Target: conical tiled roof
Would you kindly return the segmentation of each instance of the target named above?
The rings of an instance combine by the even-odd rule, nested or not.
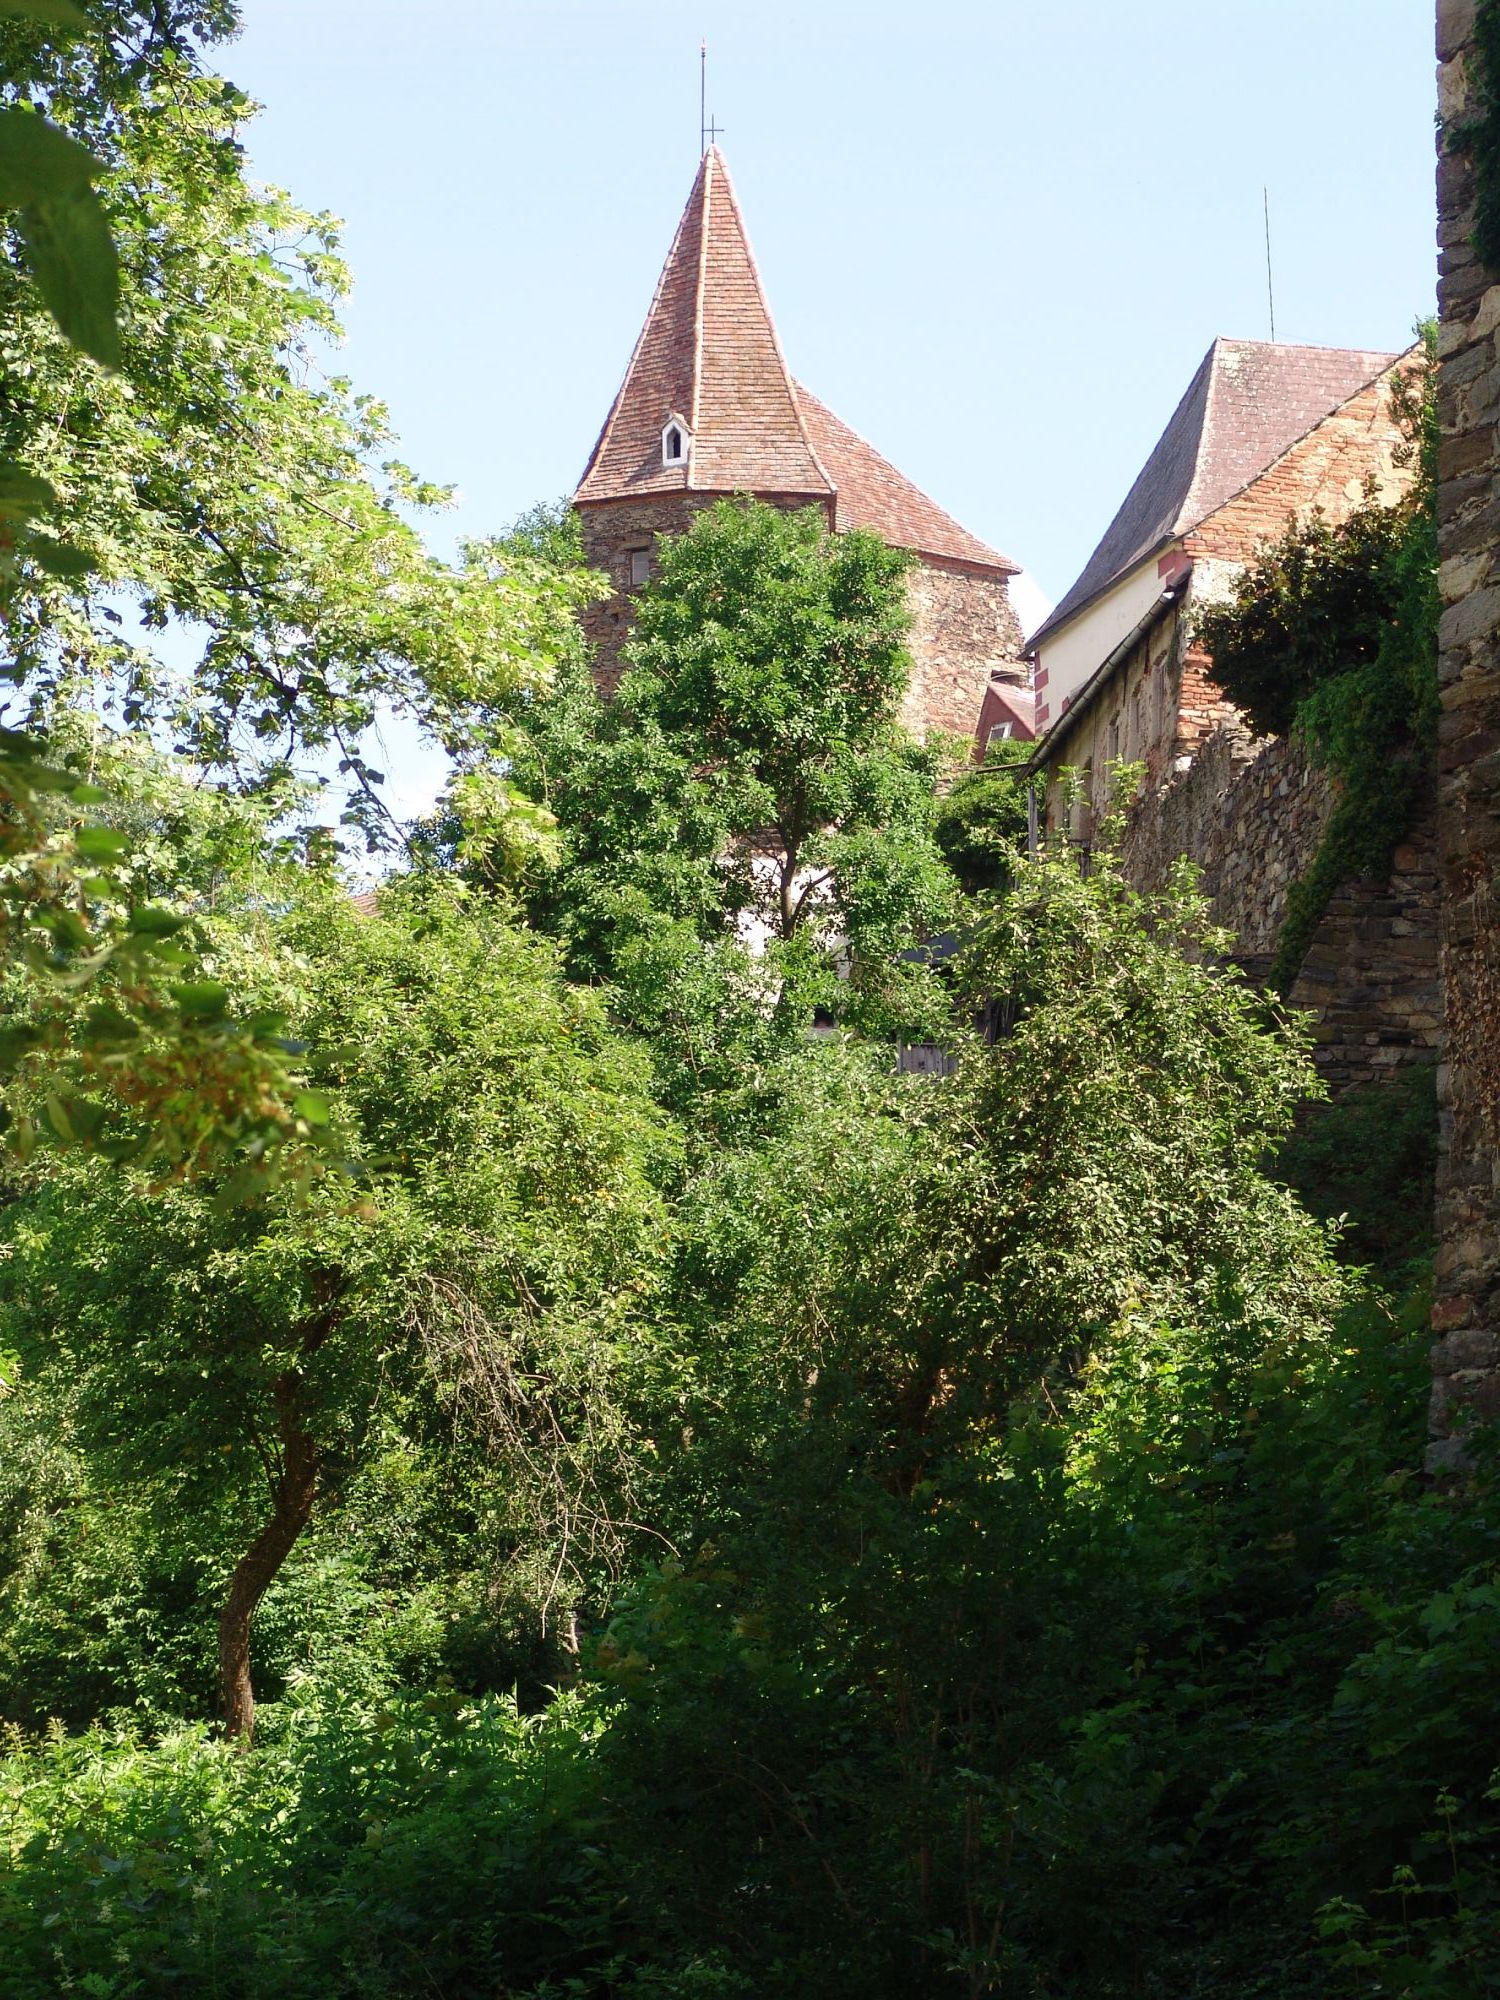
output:
[[[836,490],[835,525],[840,532],[859,527],[876,532],[888,545],[1009,574],[1018,574],[1019,566],[968,532],[799,383],[796,394],[813,445]]]
[[[860,527],[877,532],[889,545],[1010,575],[1018,566],[971,535],[789,376],[725,163],[716,147],[705,154],[625,377],[574,498],[582,505],[678,491],[792,496],[825,503],[838,530]],[[663,463],[662,433],[673,417],[687,424],[693,442],[683,464]]]
[[[1209,350],[1152,453],[1084,569],[1029,644],[1032,649],[1150,553],[1196,527],[1257,478],[1335,410],[1356,396],[1396,361],[1395,354],[1219,338]]]
[[[712,147],[705,154],[622,386],[574,498],[581,503],[681,490],[832,496],[833,486],[812,450],[763,292],[737,202],[720,152]],[[662,463],[661,431],[674,415],[686,421],[693,442],[682,466]]]

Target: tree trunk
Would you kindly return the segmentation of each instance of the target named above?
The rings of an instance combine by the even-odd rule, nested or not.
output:
[[[248,1747],[253,1737],[255,1705],[250,1668],[250,1635],[254,1613],[310,1518],[318,1488],[321,1452],[303,1425],[301,1407],[302,1376],[295,1370],[288,1370],[273,1385],[281,1454],[280,1473],[273,1483],[271,1516],[237,1565],[219,1621],[220,1696],[226,1737]]]
[[[780,868],[779,889],[779,933],[783,941],[790,940],[796,928],[798,912],[794,891],[799,851],[798,846],[784,841],[784,853]]]

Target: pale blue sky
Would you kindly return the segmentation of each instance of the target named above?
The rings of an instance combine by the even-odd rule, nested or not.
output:
[[[1270,187],[1278,338],[1351,346],[1400,348],[1433,298],[1431,7],[1422,0],[1083,0],[1049,7],[1030,0],[816,0],[244,0],[245,33],[221,64],[267,107],[249,136],[254,170],[342,217],[357,289],[348,306],[348,372],[391,405],[406,457],[425,475],[458,483],[464,502],[432,535],[486,531],[573,485],[617,386],[697,164],[699,37],[710,41],[709,96],[792,370],[962,522],[1024,565],[1053,599],[1080,568],[1214,335],[1267,334],[1261,185]]]

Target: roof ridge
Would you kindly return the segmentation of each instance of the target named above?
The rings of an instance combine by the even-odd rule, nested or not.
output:
[[[580,488],[592,470],[602,459],[636,367],[651,331],[674,265],[676,252],[694,208],[694,199],[706,168],[706,155],[677,225],[668,253],[659,271],[649,304],[614,399],[588,458]]]
[[[1285,349],[1295,352],[1347,355],[1352,354],[1378,354],[1385,351],[1350,347],[1327,343],[1260,340],[1252,336],[1220,336],[1215,337],[1213,345],[1266,349],[1270,348]],[[1408,350],[1389,350],[1388,358],[1397,359]]]
[[[775,319],[769,305],[755,252],[724,157],[715,144],[705,157],[715,159],[720,169],[724,189],[744,246],[750,273],[769,333],[776,358],[786,385],[795,419],[810,460],[827,485],[830,497],[837,497],[837,486],[820,459],[814,446],[801,410],[796,384],[786,360]],[[704,230],[705,256],[709,232],[706,226]],[[697,392],[699,376],[695,372],[695,397]]]
[[[1220,366],[1221,352],[1228,344],[1224,336],[1214,336],[1198,372],[1207,369],[1207,380],[1202,412],[1193,446],[1192,472],[1181,502],[1168,531],[1172,534],[1186,532],[1201,478],[1205,476],[1208,440],[1212,434],[1216,408],[1222,401],[1223,386]]]
[[[712,147],[704,153],[699,175],[703,183],[702,210],[699,227],[700,236],[694,306],[694,350],[693,354],[691,408],[687,415],[691,433],[695,437],[699,426],[702,372],[704,312],[708,249],[710,237],[712,196],[711,164],[717,149]],[[690,457],[687,472],[688,484],[692,485],[692,465]],[[687,205],[692,206],[692,194]]]

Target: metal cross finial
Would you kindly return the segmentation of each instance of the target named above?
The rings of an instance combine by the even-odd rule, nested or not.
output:
[[[700,44],[700,157],[706,154],[710,144],[714,143],[723,130],[709,116],[706,109],[706,76],[707,46],[705,38]]]

